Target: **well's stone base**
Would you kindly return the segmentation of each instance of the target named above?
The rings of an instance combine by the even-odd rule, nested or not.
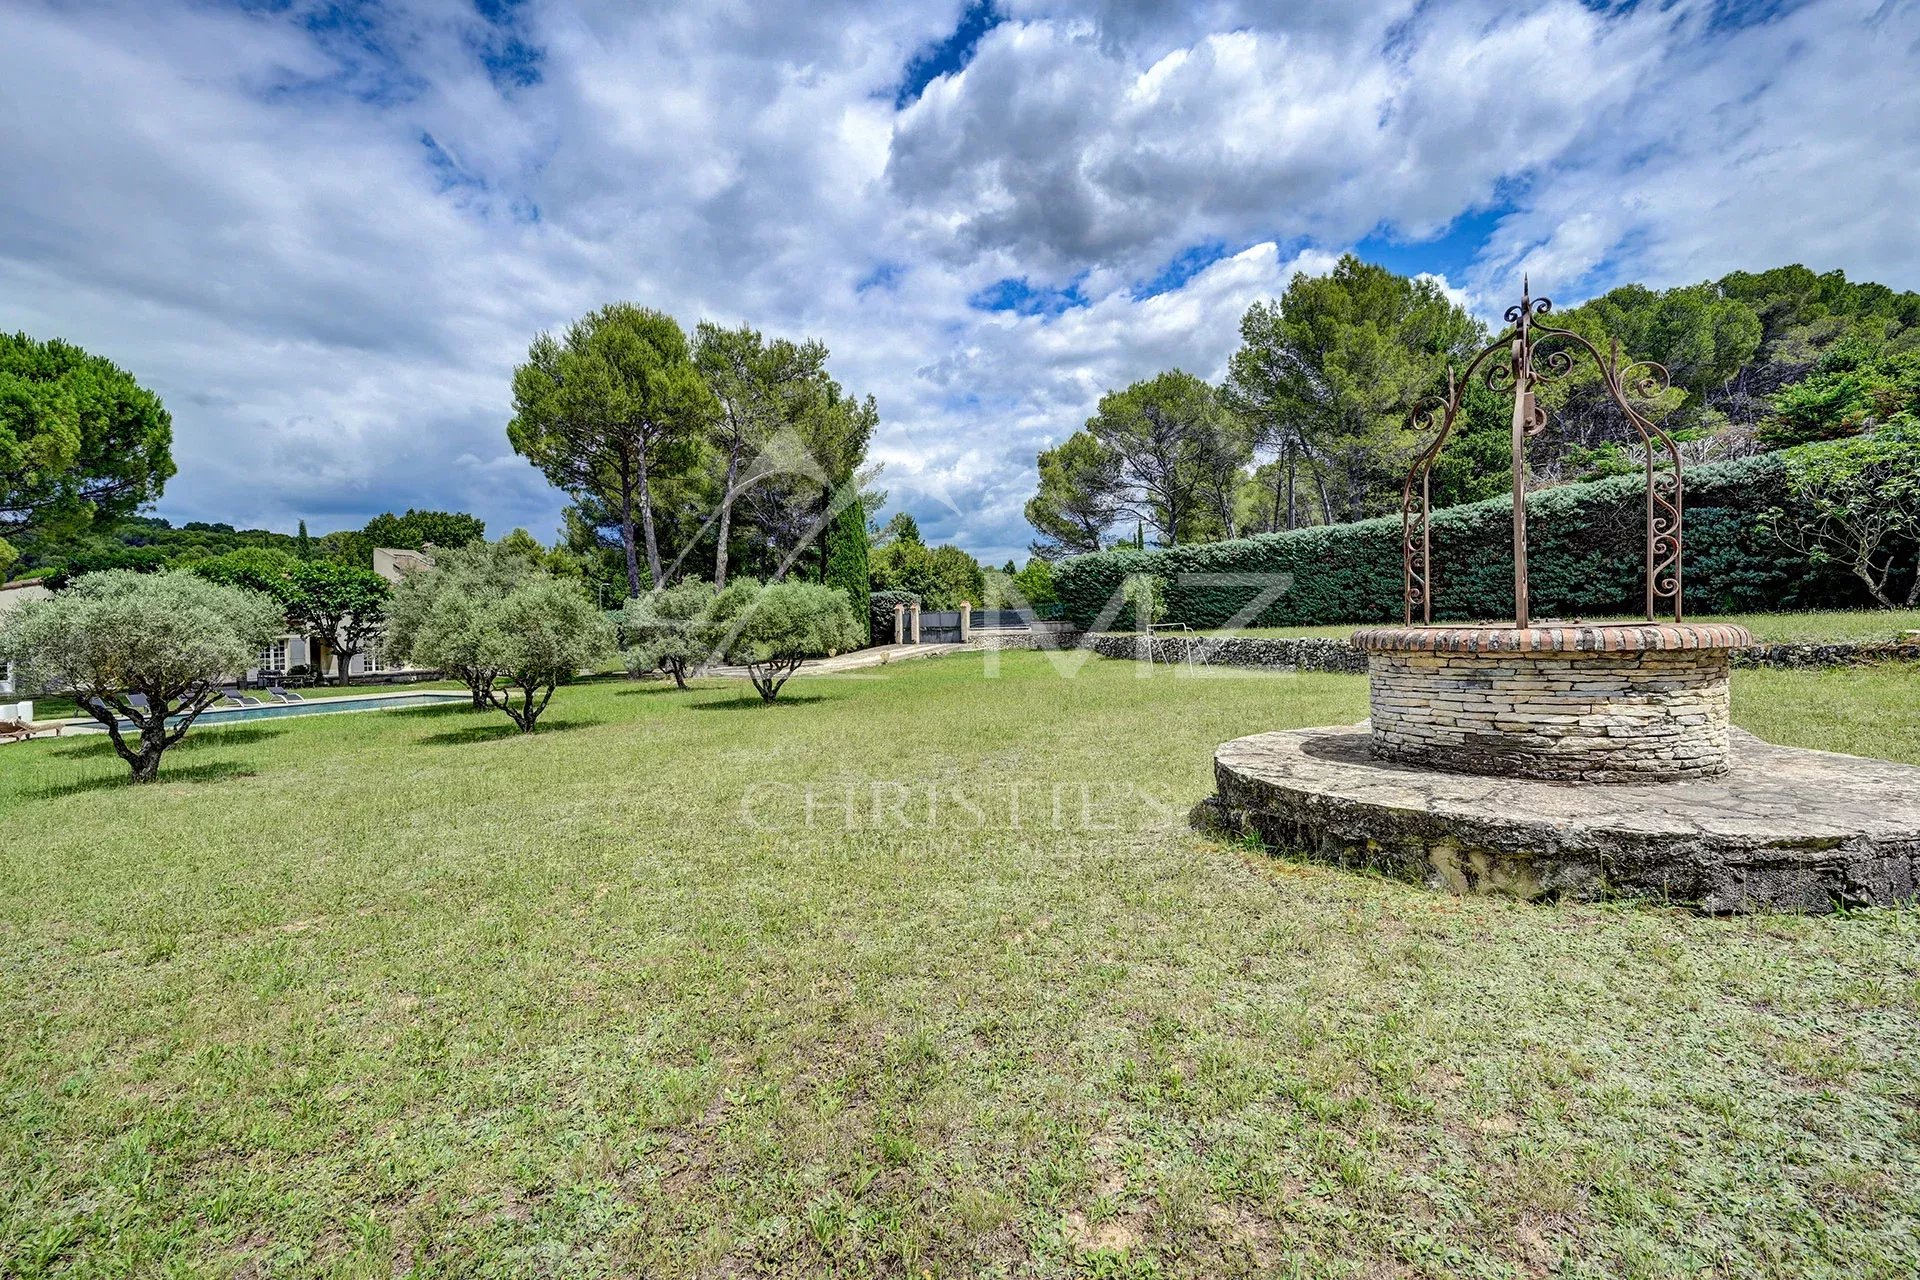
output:
[[[1526,897],[1649,896],[1719,912],[1764,910],[1827,911],[1840,906],[1908,904],[1920,893],[1920,768],[1862,758],[1773,746],[1735,729],[1728,773],[1682,785],[1632,783],[1596,788],[1525,779],[1472,776],[1383,761],[1370,754],[1368,725],[1258,734],[1223,744],[1216,753],[1213,817],[1275,849],[1348,866],[1362,866],[1459,893],[1496,892]]]
[[[1692,779],[1723,773],[1728,763],[1729,653],[1750,636],[1730,625],[1607,625],[1370,628],[1355,633],[1354,644],[1369,653],[1373,753],[1380,758],[1478,774],[1605,783]]]

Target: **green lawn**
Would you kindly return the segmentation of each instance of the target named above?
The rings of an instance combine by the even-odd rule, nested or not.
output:
[[[1744,626],[1760,641],[1769,643],[1814,642],[1885,642],[1899,639],[1904,631],[1920,630],[1920,609],[1866,610],[1700,615],[1688,621],[1733,623]],[[1228,634],[1276,638],[1346,638],[1361,624],[1343,624],[1335,626],[1252,628],[1210,631],[1205,634],[1218,635]],[[1640,622],[1643,618],[1622,616],[1588,621]]]
[[[0,1275],[662,1275],[1911,1276],[1920,1270],[1920,912],[1708,920],[1648,905],[1542,906],[1452,897],[1200,839],[1183,825],[1219,741],[1260,729],[1358,720],[1365,684],[1359,676],[1180,675],[1095,659],[1063,681],[1042,654],[1012,653],[989,681],[978,653],[793,683],[771,708],[737,685],[603,682],[561,691],[537,737],[459,707],[311,718],[202,731],[166,759],[163,782],[136,792],[98,737],[0,747]],[[1773,739],[1920,761],[1920,671],[1738,673],[1738,719]]]

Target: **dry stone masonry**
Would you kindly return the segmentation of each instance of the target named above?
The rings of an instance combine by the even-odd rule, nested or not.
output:
[[[1729,727],[1729,655],[1752,640],[1739,626],[1652,624],[1516,627],[1386,627],[1361,630],[1352,641],[1370,662],[1371,720],[1364,726],[1264,733],[1223,744],[1215,754],[1217,797],[1195,816],[1280,849],[1349,866],[1368,866],[1458,892],[1581,897],[1645,895],[1717,911],[1795,910],[1911,903],[1920,891],[1920,767],[1765,744]]]
[[[1751,639],[1739,626],[1650,625],[1642,626],[1443,627],[1375,628],[1358,632],[1353,642],[1369,654],[1372,751],[1377,758],[1471,773],[1582,782],[1672,781],[1715,776],[1728,769],[1729,653]]]
[[[1218,796],[1195,815],[1272,848],[1344,866],[1368,868],[1451,892],[1587,899],[1641,895],[1717,913],[1768,910],[1823,912],[1842,907],[1906,905],[1920,892],[1920,767],[1775,746],[1734,729],[1731,768],[1718,777],[1681,784],[1642,782],[1595,788],[1522,778],[1477,776],[1381,760],[1372,754],[1364,726],[1269,732],[1225,743],[1214,755]]]

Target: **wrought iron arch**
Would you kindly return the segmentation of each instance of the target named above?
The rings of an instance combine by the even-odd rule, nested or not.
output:
[[[1534,391],[1539,382],[1569,375],[1581,350],[1592,358],[1611,400],[1636,428],[1645,451],[1646,515],[1646,617],[1652,622],[1662,601],[1670,601],[1675,622],[1682,620],[1683,482],[1681,457],[1672,436],[1633,407],[1627,391],[1650,398],[1671,386],[1667,369],[1651,361],[1631,360],[1622,365],[1617,339],[1605,356],[1588,338],[1572,330],[1536,322],[1552,310],[1549,298],[1532,298],[1524,279],[1522,300],[1504,313],[1508,328],[1457,373],[1449,365],[1447,393],[1442,401],[1417,406],[1412,415],[1414,429],[1434,433],[1407,473],[1401,507],[1403,522],[1404,622],[1432,622],[1431,471],[1453,429],[1467,388],[1476,375],[1492,390],[1512,394],[1513,528],[1516,627],[1529,626],[1526,530],[1526,441],[1546,427],[1546,414]],[[1540,347],[1544,341],[1569,344]]]

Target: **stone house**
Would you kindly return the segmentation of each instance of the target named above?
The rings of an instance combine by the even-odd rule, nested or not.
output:
[[[336,657],[323,637],[290,630],[263,648],[255,665],[243,674],[248,684],[269,684],[301,666],[331,676]],[[373,552],[373,570],[391,583],[398,583],[406,574],[433,567],[434,562],[429,549],[375,548]],[[387,678],[411,674],[418,669],[386,664],[379,653],[377,636],[370,640],[368,651],[353,656],[348,667],[347,677]]]
[[[48,598],[52,593],[41,583],[30,579],[0,585],[0,617],[27,601]],[[0,673],[0,699],[10,698],[15,692],[13,667],[9,662]]]

